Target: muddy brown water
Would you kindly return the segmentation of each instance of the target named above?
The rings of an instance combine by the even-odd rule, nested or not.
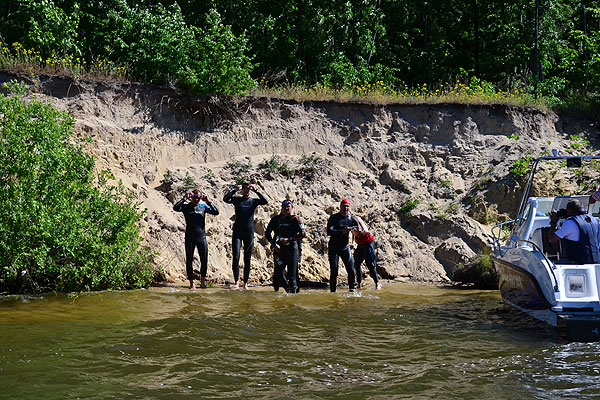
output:
[[[267,288],[256,288],[246,292],[217,287],[191,292],[182,287],[159,288],[126,292],[106,292],[75,295],[11,296],[0,298],[0,399],[172,399],[227,398],[322,399],[405,398],[516,399],[597,398],[600,394],[600,345],[596,343],[567,343],[552,330],[514,317],[502,303],[498,291],[478,291],[394,283],[377,292],[369,288],[353,295],[342,288],[334,294],[318,289],[303,290],[299,295],[276,294]]]

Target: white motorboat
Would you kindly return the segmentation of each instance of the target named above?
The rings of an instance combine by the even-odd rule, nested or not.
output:
[[[600,157],[592,156],[575,157],[548,156],[538,158],[532,165],[528,183],[515,220],[505,222],[494,227],[494,249],[492,259],[499,276],[499,288],[504,302],[509,305],[539,320],[559,329],[571,341],[600,341],[600,264],[576,264],[565,258],[561,251],[560,242],[552,243],[547,240],[550,229],[550,216],[552,209],[563,210],[570,199],[579,199],[590,215],[597,217],[600,206],[599,202],[589,205],[589,195],[581,195],[546,197],[529,197],[539,162],[553,162],[571,167],[578,168],[591,160],[599,160]],[[512,228],[504,245],[500,243],[512,225]],[[563,215],[558,223],[559,228],[565,220]]]

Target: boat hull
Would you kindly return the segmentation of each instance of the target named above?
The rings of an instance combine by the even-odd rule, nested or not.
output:
[[[552,310],[552,305],[543,292],[537,279],[531,273],[516,265],[496,257],[493,257],[493,262],[499,277],[499,287],[503,301],[508,304],[530,315],[535,318],[555,327],[558,326],[557,313]]]
[[[533,274],[517,265],[511,263],[498,257],[492,257],[499,279],[499,287],[503,301],[518,310],[557,329],[560,334],[565,336],[567,340],[585,342],[600,341],[600,314],[596,312],[590,312],[574,310],[565,310],[560,307],[555,307],[554,301],[545,295],[540,284]]]

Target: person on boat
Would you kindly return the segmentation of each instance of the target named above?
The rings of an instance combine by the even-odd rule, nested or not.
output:
[[[232,251],[233,255],[232,266],[235,288],[240,288],[239,277],[239,264],[241,247],[243,243],[244,268],[243,275],[243,288],[247,290],[250,271],[251,256],[253,248],[254,232],[254,214],[257,207],[268,203],[267,198],[248,183],[244,183],[224,195],[223,202],[234,205],[235,213],[235,220],[233,225],[232,244]],[[258,198],[253,198],[249,196],[251,191],[255,192]],[[233,196],[237,191],[241,192],[241,196]]]
[[[600,263],[600,246],[599,242],[600,234],[600,226],[597,220],[592,215],[587,214],[581,202],[576,199],[572,199],[567,203],[566,210],[566,219],[560,229],[556,229],[559,218],[557,210],[552,210],[550,217],[550,230],[548,239],[552,244],[560,240],[564,257],[575,263],[579,264]]]
[[[350,291],[354,291],[355,287],[355,276],[354,261],[350,247],[349,236],[350,232],[359,228],[359,224],[356,218],[353,217],[350,212],[350,201],[344,198],[340,203],[339,212],[330,216],[327,223],[327,233],[330,237],[328,245],[328,256],[330,268],[330,292],[336,292],[339,259],[341,258],[345,266],[348,276],[348,283]]]
[[[282,202],[281,213],[273,217],[269,223],[265,234],[273,252],[275,264],[273,282],[275,291],[282,287],[290,293],[299,293],[298,271],[299,251],[300,244],[302,239],[306,238],[304,226],[297,215],[293,215],[293,203],[287,199]],[[284,271],[287,267],[287,279]]]
[[[208,252],[205,227],[205,216],[207,213],[213,215],[218,215],[219,211],[215,205],[209,200],[207,195],[202,193],[197,188],[187,194],[172,207],[174,211],[183,213],[186,222],[185,239],[186,267],[186,274],[189,281],[191,290],[196,290],[193,274],[193,264],[194,252],[197,247],[201,265],[200,274],[200,288],[206,288],[206,283]],[[202,205],[200,201],[204,202]]]
[[[376,290],[380,290],[381,286],[376,269],[376,259],[374,249],[374,236],[369,231],[363,220],[359,217],[353,214],[359,225],[359,229],[352,230],[355,242],[357,246],[354,252],[354,261],[356,274],[357,288],[361,288],[362,274],[361,266],[364,260],[365,261],[375,285]]]

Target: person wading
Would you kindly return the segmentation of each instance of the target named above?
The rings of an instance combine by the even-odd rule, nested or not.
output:
[[[354,260],[357,284],[357,288],[361,288],[362,274],[361,266],[364,260],[365,261],[371,276],[374,282],[376,290],[381,290],[381,284],[376,269],[376,260],[373,242],[374,242],[374,236],[369,231],[363,220],[359,217],[353,214],[353,217],[359,222],[359,228],[351,231],[357,246],[354,252]]]
[[[187,277],[190,283],[190,289],[195,291],[196,287],[194,282],[193,269],[193,260],[195,248],[197,247],[201,265],[200,273],[201,277],[200,287],[205,289],[207,271],[208,249],[206,240],[205,221],[205,214],[218,215],[219,211],[215,205],[209,201],[207,196],[196,189],[187,194],[172,207],[174,211],[183,213],[186,222],[185,239],[186,265],[186,271]],[[205,204],[199,202],[204,200]]]
[[[298,216],[293,214],[293,203],[289,200],[283,200],[282,205],[281,214],[274,216],[271,220],[267,228],[266,235],[267,239],[271,244],[271,248],[274,254],[275,265],[274,270],[273,284],[276,291],[282,286],[290,293],[299,293],[298,271],[299,251],[301,240],[306,237],[304,226],[301,222]],[[284,272],[287,267],[287,280]]]
[[[330,217],[327,223],[327,233],[330,237],[328,245],[328,256],[330,268],[330,292],[336,292],[339,259],[341,258],[345,266],[348,276],[348,282],[350,291],[354,291],[355,287],[355,277],[354,262],[349,241],[349,234],[352,230],[359,229],[359,222],[350,214],[350,203],[348,199],[343,199],[340,204],[340,211]]]
[[[243,288],[247,290],[250,271],[251,256],[253,248],[254,232],[254,214],[257,207],[268,203],[267,198],[259,192],[255,190],[252,185],[245,183],[228,192],[222,200],[226,203],[234,205],[235,215],[235,220],[233,225],[232,244],[232,251],[233,255],[232,264],[232,269],[235,283],[234,288],[240,288],[239,277],[239,264],[241,247],[243,243],[244,268],[243,275]],[[250,197],[250,192],[255,192],[258,198],[254,198]],[[241,196],[233,196],[237,191],[241,192]]]

